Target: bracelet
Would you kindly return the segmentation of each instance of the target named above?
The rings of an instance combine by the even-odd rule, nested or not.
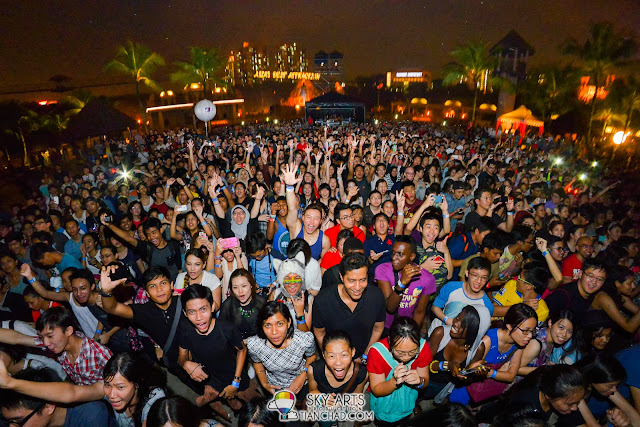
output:
[[[212,198],[212,202],[214,203],[218,202],[218,198]]]
[[[449,218],[449,214],[443,214],[442,217],[445,218]]]
[[[404,212],[402,212],[398,211],[397,214],[397,216],[404,216]]]
[[[448,318],[446,315],[443,319],[443,323],[446,325],[448,323],[446,323],[448,319]]]
[[[296,323],[299,325],[305,324],[306,323],[305,320],[296,320]]]
[[[100,289],[99,294],[103,297],[112,297],[112,294],[110,293],[106,293],[101,290]]]
[[[241,379],[242,378],[238,376],[234,376],[234,379],[240,381]]]
[[[305,320],[305,316],[304,314],[300,316],[296,316],[296,320],[303,321]]]
[[[214,268],[221,268],[222,265],[220,264],[215,264],[214,262]]]
[[[197,364],[197,365],[192,371],[189,375],[191,376],[195,371],[196,370],[200,367],[202,366],[199,364]],[[157,349],[158,348],[160,347],[156,345]]]
[[[82,257],[81,260],[81,261],[85,261],[88,259],[86,257]]]
[[[362,361],[366,361],[368,357],[366,354],[364,354],[360,357],[364,360]]]
[[[290,185],[286,185],[286,191],[294,191],[295,187],[295,186]]]
[[[214,259],[219,259],[217,260],[222,259],[222,256],[220,255],[214,255]]]
[[[430,372],[434,374],[438,373],[439,371],[434,370],[432,366],[433,366],[434,363],[438,364],[438,361],[436,360],[434,360],[430,363],[429,368]]]
[[[424,385],[425,381],[423,377],[421,377],[421,381],[419,385],[415,388],[419,389],[422,389]]]
[[[546,250],[542,252],[542,255],[545,256],[549,254],[549,252],[550,251]]]
[[[201,224],[203,227],[208,225],[209,224],[205,221],[204,220]]]
[[[444,370],[444,361],[440,361],[438,365],[439,370],[442,371]]]
[[[270,215],[269,214],[270,218],[275,219],[276,217],[276,215]]]
[[[102,334],[102,330],[97,329],[95,332],[96,334],[100,335]]]
[[[240,382],[236,380],[233,380],[231,384],[234,388],[239,389],[240,385]]]
[[[33,284],[36,280],[35,276],[34,278],[30,279],[28,281],[27,280],[28,284]]]
[[[306,366],[302,368],[301,373],[304,372],[308,372],[308,367]]]
[[[511,216],[514,215],[514,212],[510,211],[512,212],[507,212],[507,215]]]
[[[492,375],[491,373],[490,378],[492,378],[492,379],[496,377],[497,373],[497,371],[496,370],[492,370]]]
[[[396,294],[401,295],[404,293],[405,288],[401,287],[400,288],[396,287],[394,287],[393,290]]]

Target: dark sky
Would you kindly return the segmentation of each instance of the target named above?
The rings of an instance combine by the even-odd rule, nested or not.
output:
[[[347,78],[405,67],[424,67],[437,76],[448,59],[448,52],[462,41],[482,39],[494,43],[514,27],[537,51],[536,60],[546,62],[559,58],[558,45],[569,36],[585,40],[589,23],[607,20],[615,22],[620,29],[631,29],[640,22],[640,0],[366,0],[277,1],[235,0],[212,1],[198,0],[105,0],[65,1],[19,0],[5,3],[0,21],[1,34],[0,53],[0,89],[40,83],[57,74],[69,75],[76,81],[104,81],[103,65],[114,55],[116,46],[130,38],[143,43],[164,56],[168,62],[187,59],[189,45],[217,46],[225,53],[240,46],[245,41],[272,49],[285,42],[297,42],[311,55],[321,49],[329,51],[337,49],[344,53]]]

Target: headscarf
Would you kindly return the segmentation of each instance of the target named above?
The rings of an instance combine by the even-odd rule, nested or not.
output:
[[[247,235],[248,224],[250,220],[250,214],[248,210],[244,206],[240,205],[235,205],[231,211],[231,229],[236,237],[239,239],[244,239]],[[244,222],[242,224],[238,224],[233,218],[233,214],[236,209],[241,209],[246,214]]]

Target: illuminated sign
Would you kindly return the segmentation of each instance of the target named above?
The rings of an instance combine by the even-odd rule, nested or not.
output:
[[[423,77],[423,72],[396,72],[396,78],[419,78]]]
[[[254,77],[258,79],[273,79],[296,80],[320,80],[320,73],[311,72],[285,71],[276,71],[260,70],[255,73]]]

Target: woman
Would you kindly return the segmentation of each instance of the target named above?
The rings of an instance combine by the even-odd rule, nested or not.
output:
[[[303,253],[304,257],[305,271],[305,288],[311,295],[315,296],[320,290],[322,286],[322,277],[320,263],[312,255],[311,248],[308,242],[301,238],[295,238],[297,239],[292,239],[287,247],[287,258],[295,258],[299,253]]]
[[[1,279],[10,285],[10,292],[22,294],[27,285],[22,279],[20,272],[21,263],[14,254],[6,252],[1,254],[0,255],[0,261]]]
[[[269,297],[270,301],[283,301],[288,308],[292,317],[295,317],[296,323],[296,328],[305,332],[311,330],[311,312],[313,297],[310,293],[306,291],[305,282],[305,256],[303,252],[299,252],[294,258],[283,261],[276,259],[272,260],[277,273],[276,279],[277,285],[277,290]]]
[[[231,208],[231,221],[227,220],[226,207],[224,209],[218,197],[221,194],[216,189],[216,185],[221,185],[221,180],[218,175],[217,178],[210,181],[209,190],[218,220],[221,235],[226,238],[231,237],[239,238],[241,247],[246,250],[245,239],[247,235],[255,233],[259,231],[259,227],[257,218],[262,200],[265,194],[265,189],[261,186],[257,187],[255,198],[252,208],[251,213],[242,205],[237,204]]]
[[[222,301],[225,301],[230,295],[230,280],[232,273],[239,269],[248,269],[248,260],[241,247],[239,246],[229,249],[225,248],[223,243],[218,239],[215,250],[214,261],[214,272],[221,281],[222,291]]]
[[[602,250],[606,249],[610,245],[614,243],[622,236],[623,232],[621,225],[617,222],[611,222],[607,228],[606,234],[606,238],[602,244]]]
[[[560,416],[569,414],[578,410],[578,406],[586,394],[587,389],[584,377],[576,367],[565,365],[553,365],[542,367],[534,374],[528,376],[509,391],[506,397],[505,407],[509,408],[513,407],[532,406],[537,413],[543,416],[545,422],[548,422],[552,415]]]
[[[219,319],[229,321],[233,323],[240,330],[243,340],[258,333],[257,320],[260,309],[265,305],[266,301],[265,297],[256,294],[258,286],[250,272],[244,268],[237,268],[230,276],[230,297],[223,301],[219,314]]]
[[[149,212],[150,209],[154,202],[152,197],[148,195],[148,190],[147,186],[143,183],[139,183],[136,188],[138,195],[138,199],[143,207],[144,211]]]
[[[640,308],[633,302],[633,296],[635,289],[635,276],[630,270],[619,267],[613,270],[602,288],[597,294],[591,305],[592,309],[596,310],[597,315],[604,320],[611,319],[622,329],[627,333],[632,334],[636,332],[640,326]],[[631,316],[627,316],[625,312],[631,313]]]
[[[515,378],[521,365],[523,352],[535,336],[538,319],[536,312],[526,304],[520,303],[512,306],[504,316],[504,325],[500,328],[490,329],[484,337],[472,363],[469,365],[469,369],[479,367],[478,377],[485,375],[487,379],[473,383],[464,388],[455,388],[450,397],[450,401],[464,404],[468,404],[471,399],[477,403],[493,397],[499,396]]]
[[[424,396],[427,400],[435,397],[450,382],[464,379],[460,372],[473,357],[475,353],[473,349],[474,344],[478,339],[478,335],[480,324],[480,317],[475,307],[468,305],[453,320],[453,324],[440,326],[434,329],[429,338],[429,344],[433,360],[430,365],[430,380]],[[440,362],[443,362],[441,367]]]
[[[429,384],[429,374],[428,367],[432,359],[429,345],[425,340],[420,338],[420,327],[413,319],[405,317],[397,317],[389,329],[389,337],[373,344],[369,350],[367,368],[370,376],[371,398],[371,409],[375,414],[375,425],[393,426],[400,425],[413,414],[419,391]]]
[[[99,274],[102,267],[100,253],[97,246],[98,242],[98,235],[95,233],[88,233],[83,235],[81,249],[82,256],[81,260],[83,267],[88,269],[95,275]]]
[[[188,286],[196,284],[202,285],[210,289],[212,293],[214,302],[214,311],[220,308],[222,301],[222,289],[220,285],[220,281],[216,275],[205,270],[208,258],[213,258],[210,252],[206,252],[200,248],[192,248],[185,253],[185,270],[187,271],[178,274],[175,281],[174,290],[177,294],[181,294]]]
[[[280,389],[287,389],[297,395],[297,399],[302,402],[307,393],[305,389],[307,368],[316,360],[314,335],[310,332],[304,332],[295,328],[293,319],[287,306],[283,302],[273,301],[267,303],[259,312],[257,323],[259,327],[257,335],[247,338],[246,344],[258,379],[266,392],[273,395]]]
[[[107,265],[115,260],[119,261],[123,264],[127,266],[132,276],[136,280],[141,280],[143,274],[146,269],[145,263],[140,256],[127,246],[123,244],[122,240],[118,236],[112,235],[109,240],[111,244],[110,248],[114,250],[116,257],[114,260],[109,260],[101,258],[103,265]],[[112,233],[108,230],[109,234]]]
[[[198,238],[200,233],[206,234],[207,238],[210,238],[212,234],[212,229],[204,218],[202,206],[198,205],[193,206],[193,210],[187,212],[184,216],[184,228],[176,225],[177,218],[181,213],[177,210],[181,207],[178,205],[174,207],[174,213],[171,220],[170,231],[171,238],[182,243],[187,252],[191,247],[198,248],[202,245]]]
[[[66,404],[75,404],[104,399],[110,403],[115,413],[116,422],[119,427],[137,427],[145,424],[150,409],[154,402],[161,398],[165,397],[165,393],[157,375],[150,375],[150,369],[144,362],[130,353],[124,352],[113,356],[107,363],[103,372],[103,387],[75,385],[68,382],[54,382],[44,383],[12,379],[15,389],[24,394],[49,401]]]
[[[347,393],[363,393],[365,384],[368,379],[367,369],[354,359],[356,349],[352,346],[350,336],[341,330],[328,332],[323,338],[322,349],[323,359],[314,361],[308,369],[307,376],[310,394],[325,394],[329,395],[325,405],[332,406],[336,403],[337,395]],[[320,426],[330,426],[333,420],[319,421]]]
[[[560,416],[556,425],[560,427],[579,426],[600,426],[599,419],[611,415],[611,411],[621,411],[628,420],[632,426],[640,425],[640,415],[618,390],[619,385],[625,380],[626,376],[625,370],[621,363],[613,357],[602,357],[598,355],[590,355],[576,364],[583,374],[591,392],[580,403],[577,411],[567,415]]]
[[[131,214],[133,226],[137,229],[137,227],[143,223],[146,219],[147,213],[142,204],[139,200],[135,200],[129,204],[128,208],[128,212]]]
[[[581,226],[578,226],[572,223],[568,223],[571,224],[566,228],[565,235],[565,241],[567,249],[571,253],[576,253],[577,249],[576,245],[579,238],[585,235],[585,228]]]
[[[522,362],[522,366],[518,371],[518,375],[527,375],[540,366],[551,364],[567,364],[571,365],[575,363],[579,356],[578,349],[580,340],[576,330],[577,326],[572,310],[563,309],[551,314],[545,328],[540,328],[537,332],[536,339],[532,341],[525,351]]]
[[[193,404],[183,397],[179,396],[164,397],[156,401],[149,410],[146,427],[171,427],[175,426],[186,427],[213,427],[222,425],[212,420],[203,420],[198,408]]]

